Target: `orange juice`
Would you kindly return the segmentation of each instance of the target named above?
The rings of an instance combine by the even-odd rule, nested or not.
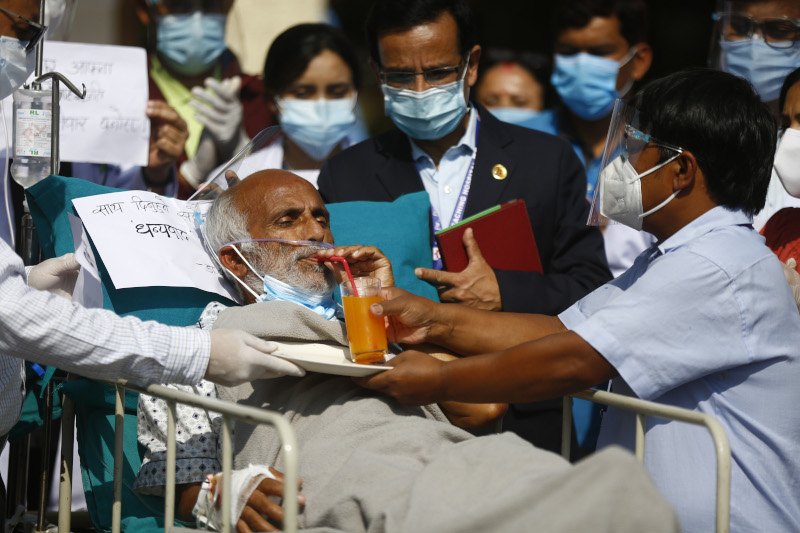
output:
[[[382,301],[381,296],[365,296],[361,297],[349,296],[342,297],[349,344],[353,362],[361,364],[369,364],[380,363],[384,361],[385,355],[388,351],[386,333],[383,318],[374,316],[368,309],[372,304]]]

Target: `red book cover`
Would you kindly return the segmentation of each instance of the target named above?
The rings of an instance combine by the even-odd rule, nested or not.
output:
[[[468,259],[462,240],[463,234],[467,227],[471,227],[475,238],[484,257],[491,267],[499,270],[543,272],[534,236],[526,208],[524,200],[514,200],[494,207],[468,218],[457,224],[436,233],[436,238],[440,251],[445,270],[452,272],[460,272],[468,265]]]

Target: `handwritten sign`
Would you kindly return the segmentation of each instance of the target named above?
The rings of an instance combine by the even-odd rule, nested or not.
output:
[[[202,244],[201,238],[194,226],[194,209],[185,202],[146,191],[125,191],[74,199],[73,204],[104,263],[116,289],[151,286],[194,287],[236,300],[236,292],[224,278]]]
[[[101,283],[95,256],[90,245],[89,240],[79,218],[68,212],[68,217],[74,243],[76,260],[81,266],[73,292],[72,301],[82,305],[87,308],[101,308],[103,304],[103,297]]]
[[[149,91],[146,54],[144,49],[135,47],[44,41],[43,72],[61,72],[79,89],[84,83],[87,91],[85,99],[81,100],[61,83],[60,88],[60,158],[64,161],[146,166],[148,155],[150,123],[145,111]],[[7,131],[12,132],[12,96],[2,101],[7,122]],[[50,90],[50,81],[45,81],[43,88]]]

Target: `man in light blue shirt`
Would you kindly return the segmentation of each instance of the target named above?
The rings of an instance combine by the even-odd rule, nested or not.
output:
[[[680,72],[653,82],[632,98],[631,105],[617,104],[607,147],[610,162],[600,173],[598,202],[592,212],[655,235],[659,241],[641,254],[627,272],[586,296],[557,317],[486,313],[457,306],[446,306],[399,294],[372,308],[377,316],[391,316],[393,340],[435,343],[470,356],[445,365],[416,352],[405,352],[392,361],[393,369],[363,380],[363,385],[390,393],[405,403],[452,401],[533,401],[572,393],[613,378],[613,391],[713,415],[721,422],[729,438],[732,454],[731,531],[795,531],[800,523],[800,412],[794,406],[800,381],[800,316],[779,262],[752,227],[752,216],[765,205],[776,136],[774,118],[747,82],[723,72],[699,69]],[[645,463],[656,484],[677,511],[684,532],[713,531],[715,517],[714,494],[715,460],[713,443],[704,430],[689,425],[652,419],[646,427]],[[600,444],[632,445],[633,418],[610,407],[601,428]]]

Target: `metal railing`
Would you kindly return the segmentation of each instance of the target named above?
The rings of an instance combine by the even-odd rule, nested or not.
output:
[[[165,532],[174,525],[175,511],[176,434],[176,407],[178,403],[208,410],[222,415],[222,502],[221,509],[223,518],[230,516],[232,495],[230,486],[233,467],[233,447],[230,421],[236,420],[255,425],[270,424],[276,428],[281,442],[284,462],[284,481],[282,506],[284,510],[283,532],[293,533],[297,532],[299,459],[297,443],[294,432],[286,419],[278,413],[187,393],[161,385],[141,387],[120,380],[108,383],[116,388],[115,419],[114,468],[112,520],[112,533],[119,533],[121,529],[124,419],[124,395],[126,389],[160,398],[168,403],[165,503]],[[62,472],[61,476],[58,527],[60,531],[70,531],[71,522],[69,502],[71,483],[72,438],[65,433],[63,443],[69,450],[61,449]],[[71,430],[75,411],[65,405],[63,425]],[[221,533],[231,533],[233,525],[224,519],[221,529]]]
[[[644,462],[644,456],[646,417],[650,416],[703,426],[708,430],[713,440],[716,457],[716,533],[727,533],[730,527],[731,453],[729,442],[724,429],[719,421],[710,415],[686,409],[608,392],[591,389],[564,397],[562,433],[562,456],[569,459],[570,453],[572,422],[572,398],[578,398],[636,413],[635,434],[635,455],[639,461]]]

